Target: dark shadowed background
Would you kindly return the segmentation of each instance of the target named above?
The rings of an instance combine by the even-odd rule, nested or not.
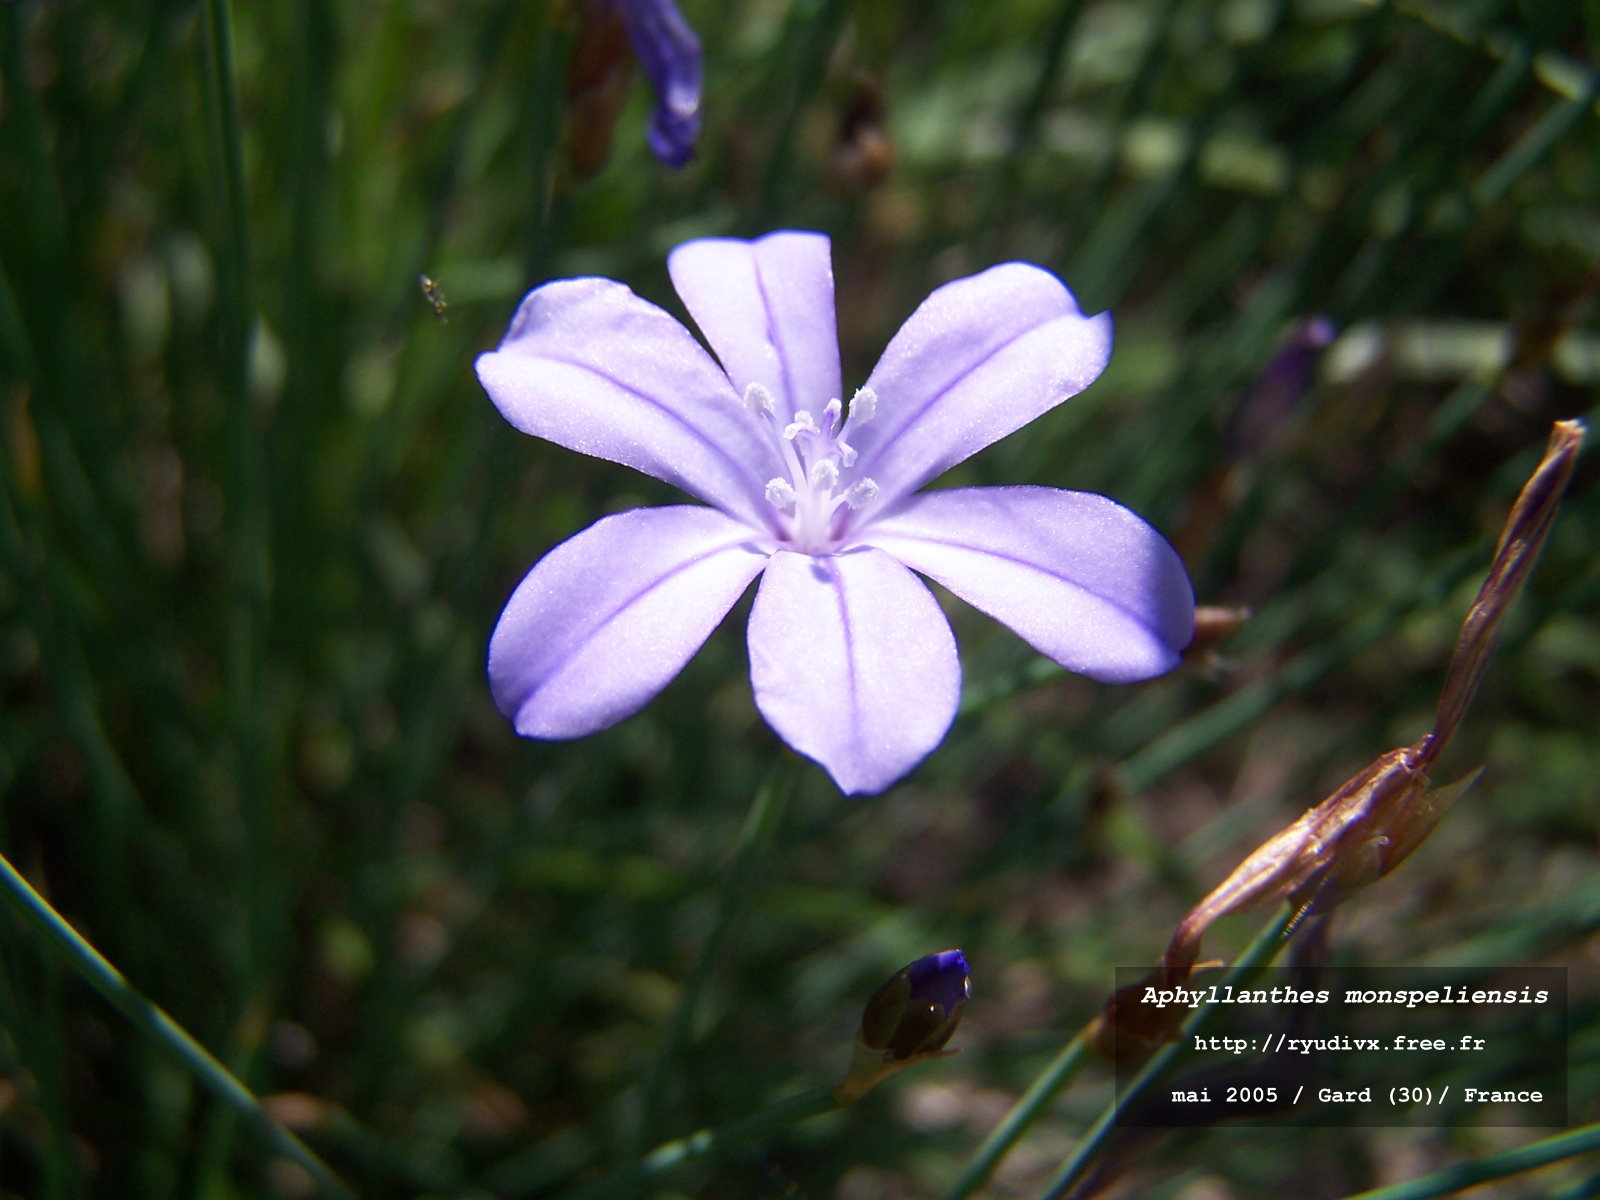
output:
[[[1115,967],[1153,963],[1180,917],[1248,851],[1375,756],[1426,731],[1457,627],[1552,420],[1594,413],[1600,370],[1600,4],[1143,0],[683,2],[706,47],[699,158],[673,174],[647,151],[645,80],[617,89],[618,111],[568,90],[574,6],[529,0],[248,5],[17,0],[0,7],[0,850],[54,907],[365,1197],[556,1197],[696,1128],[721,1126],[842,1075],[862,1003],[881,980],[916,956],[960,945],[974,972],[958,1058],[917,1067],[848,1110],[787,1127],[623,1195],[863,1200],[943,1196],[996,1122],[1113,989]],[[848,799],[771,735],[752,706],[742,631],[747,599],[664,695],[620,727],[572,744],[519,741],[488,699],[484,644],[507,593],[540,554],[607,511],[674,499],[667,486],[514,433],[472,377],[527,287],[561,275],[607,274],[677,313],[663,259],[683,239],[817,228],[833,238],[847,389],[933,286],[1012,257],[1048,266],[1118,328],[1111,368],[1093,388],[945,478],[1098,490],[1140,511],[1180,547],[1204,604],[1249,606],[1244,629],[1160,681],[1116,689],[1062,674],[1005,629],[950,599],[966,686],[949,739],[883,797]],[[1327,952],[1341,963],[1570,966],[1572,1127],[1599,1121],[1600,518],[1593,455],[1581,461],[1553,535],[1439,780],[1486,771],[1411,861],[1337,912]],[[9,908],[0,910],[0,1197],[299,1197],[311,1184],[96,994]],[[1518,1129],[1199,1129],[1156,1135],[1116,1161],[1107,1194],[1198,1200],[1342,1196],[1559,1132]],[[1111,1096],[1110,1070],[1091,1067],[1046,1110],[982,1195],[1035,1197]],[[1600,1195],[1593,1156],[1481,1195]],[[1261,376],[1300,322],[1322,315],[1340,337],[1298,374]],[[769,828],[746,827],[754,796],[771,780],[790,797]],[[1267,915],[1220,925],[1206,949],[1226,959]]]

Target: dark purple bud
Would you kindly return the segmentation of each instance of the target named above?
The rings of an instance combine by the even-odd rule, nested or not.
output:
[[[1322,354],[1337,336],[1333,321],[1324,316],[1315,316],[1298,321],[1247,393],[1232,422],[1230,441],[1235,458],[1249,458],[1271,443],[1309,389]]]
[[[634,52],[654,87],[658,101],[647,133],[653,153],[669,168],[679,169],[692,159],[699,130],[702,60],[700,41],[671,0],[620,0],[620,11]]]
[[[862,1043],[872,1049],[887,1051],[896,1060],[940,1050],[955,1032],[970,991],[969,967],[961,949],[950,949],[918,959],[895,974],[874,993],[866,1005],[859,1036]]]

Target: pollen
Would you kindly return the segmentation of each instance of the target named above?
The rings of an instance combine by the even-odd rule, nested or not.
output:
[[[744,403],[747,410],[756,415],[773,412],[775,405],[774,399],[770,391],[764,386],[758,382],[751,382],[746,388],[744,396]]]
[[[878,401],[877,393],[869,387],[863,387],[856,390],[851,402],[850,411],[850,420],[856,424],[861,424],[871,420],[875,414]]]

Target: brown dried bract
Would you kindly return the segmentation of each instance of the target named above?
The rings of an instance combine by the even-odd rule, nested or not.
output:
[[[1391,872],[1423,842],[1453,803],[1477,777],[1477,772],[1447,787],[1429,790],[1429,776],[1465,713],[1487,667],[1507,612],[1519,593],[1550,530],[1585,434],[1581,421],[1556,422],[1543,459],[1524,486],[1508,518],[1486,580],[1466,616],[1450,662],[1432,730],[1411,745],[1381,755],[1299,819],[1256,849],[1182,920],[1150,983],[1165,988],[1186,984],[1194,969],[1204,933],[1220,917],[1287,899],[1301,914],[1329,910],[1358,890]],[[1119,1061],[1142,1057],[1173,1035],[1188,1013],[1182,1009],[1147,1010],[1134,1002],[1145,984],[1113,994],[1091,1033],[1098,1052]]]
[[[584,0],[576,6],[576,33],[566,75],[567,122],[564,134],[564,152],[575,177],[581,180],[591,178],[601,170],[609,159],[614,129],[626,99],[633,68],[633,53],[618,7],[610,0]]]

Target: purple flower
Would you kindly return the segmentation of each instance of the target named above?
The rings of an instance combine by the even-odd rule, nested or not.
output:
[[[702,59],[700,41],[671,0],[616,0],[633,50],[656,92],[657,102],[648,131],[648,139],[654,153],[666,166],[678,170],[692,159],[699,129]]]
[[[894,1059],[904,1059],[940,1050],[954,1034],[971,993],[969,967],[961,949],[949,949],[919,959],[898,971],[868,999],[858,1037],[867,1048],[886,1051]]]
[[[1250,459],[1277,440],[1281,442],[1285,426],[1311,386],[1320,360],[1337,335],[1336,327],[1329,317],[1318,315],[1297,322],[1246,394],[1229,423],[1229,448],[1235,458]]]
[[[643,507],[605,518],[550,551],[513,592],[489,645],[489,675],[495,701],[523,736],[570,739],[607,727],[639,710],[678,673],[757,575],[763,576],[748,625],[754,699],[765,720],[795,749],[821,763],[846,793],[879,792],[913,768],[944,736],[956,710],[961,676],[951,627],[916,570],[1002,622],[1068,670],[1118,683],[1159,675],[1174,666],[1193,629],[1193,591],[1176,553],[1151,526],[1105,497],[1033,486],[962,488],[913,494],[940,473],[1082,390],[1103,370],[1111,345],[1109,316],[1085,317],[1060,281],[1039,267],[1011,262],[938,288],[902,326],[864,386],[843,404],[828,240],[820,234],[780,232],[752,242],[713,238],[678,246],[667,262],[675,288],[721,361],[720,368],[681,324],[619,283],[597,277],[554,281],[527,295],[500,347],[476,360],[479,378],[501,413],[520,430],[664,479],[713,506]]]

